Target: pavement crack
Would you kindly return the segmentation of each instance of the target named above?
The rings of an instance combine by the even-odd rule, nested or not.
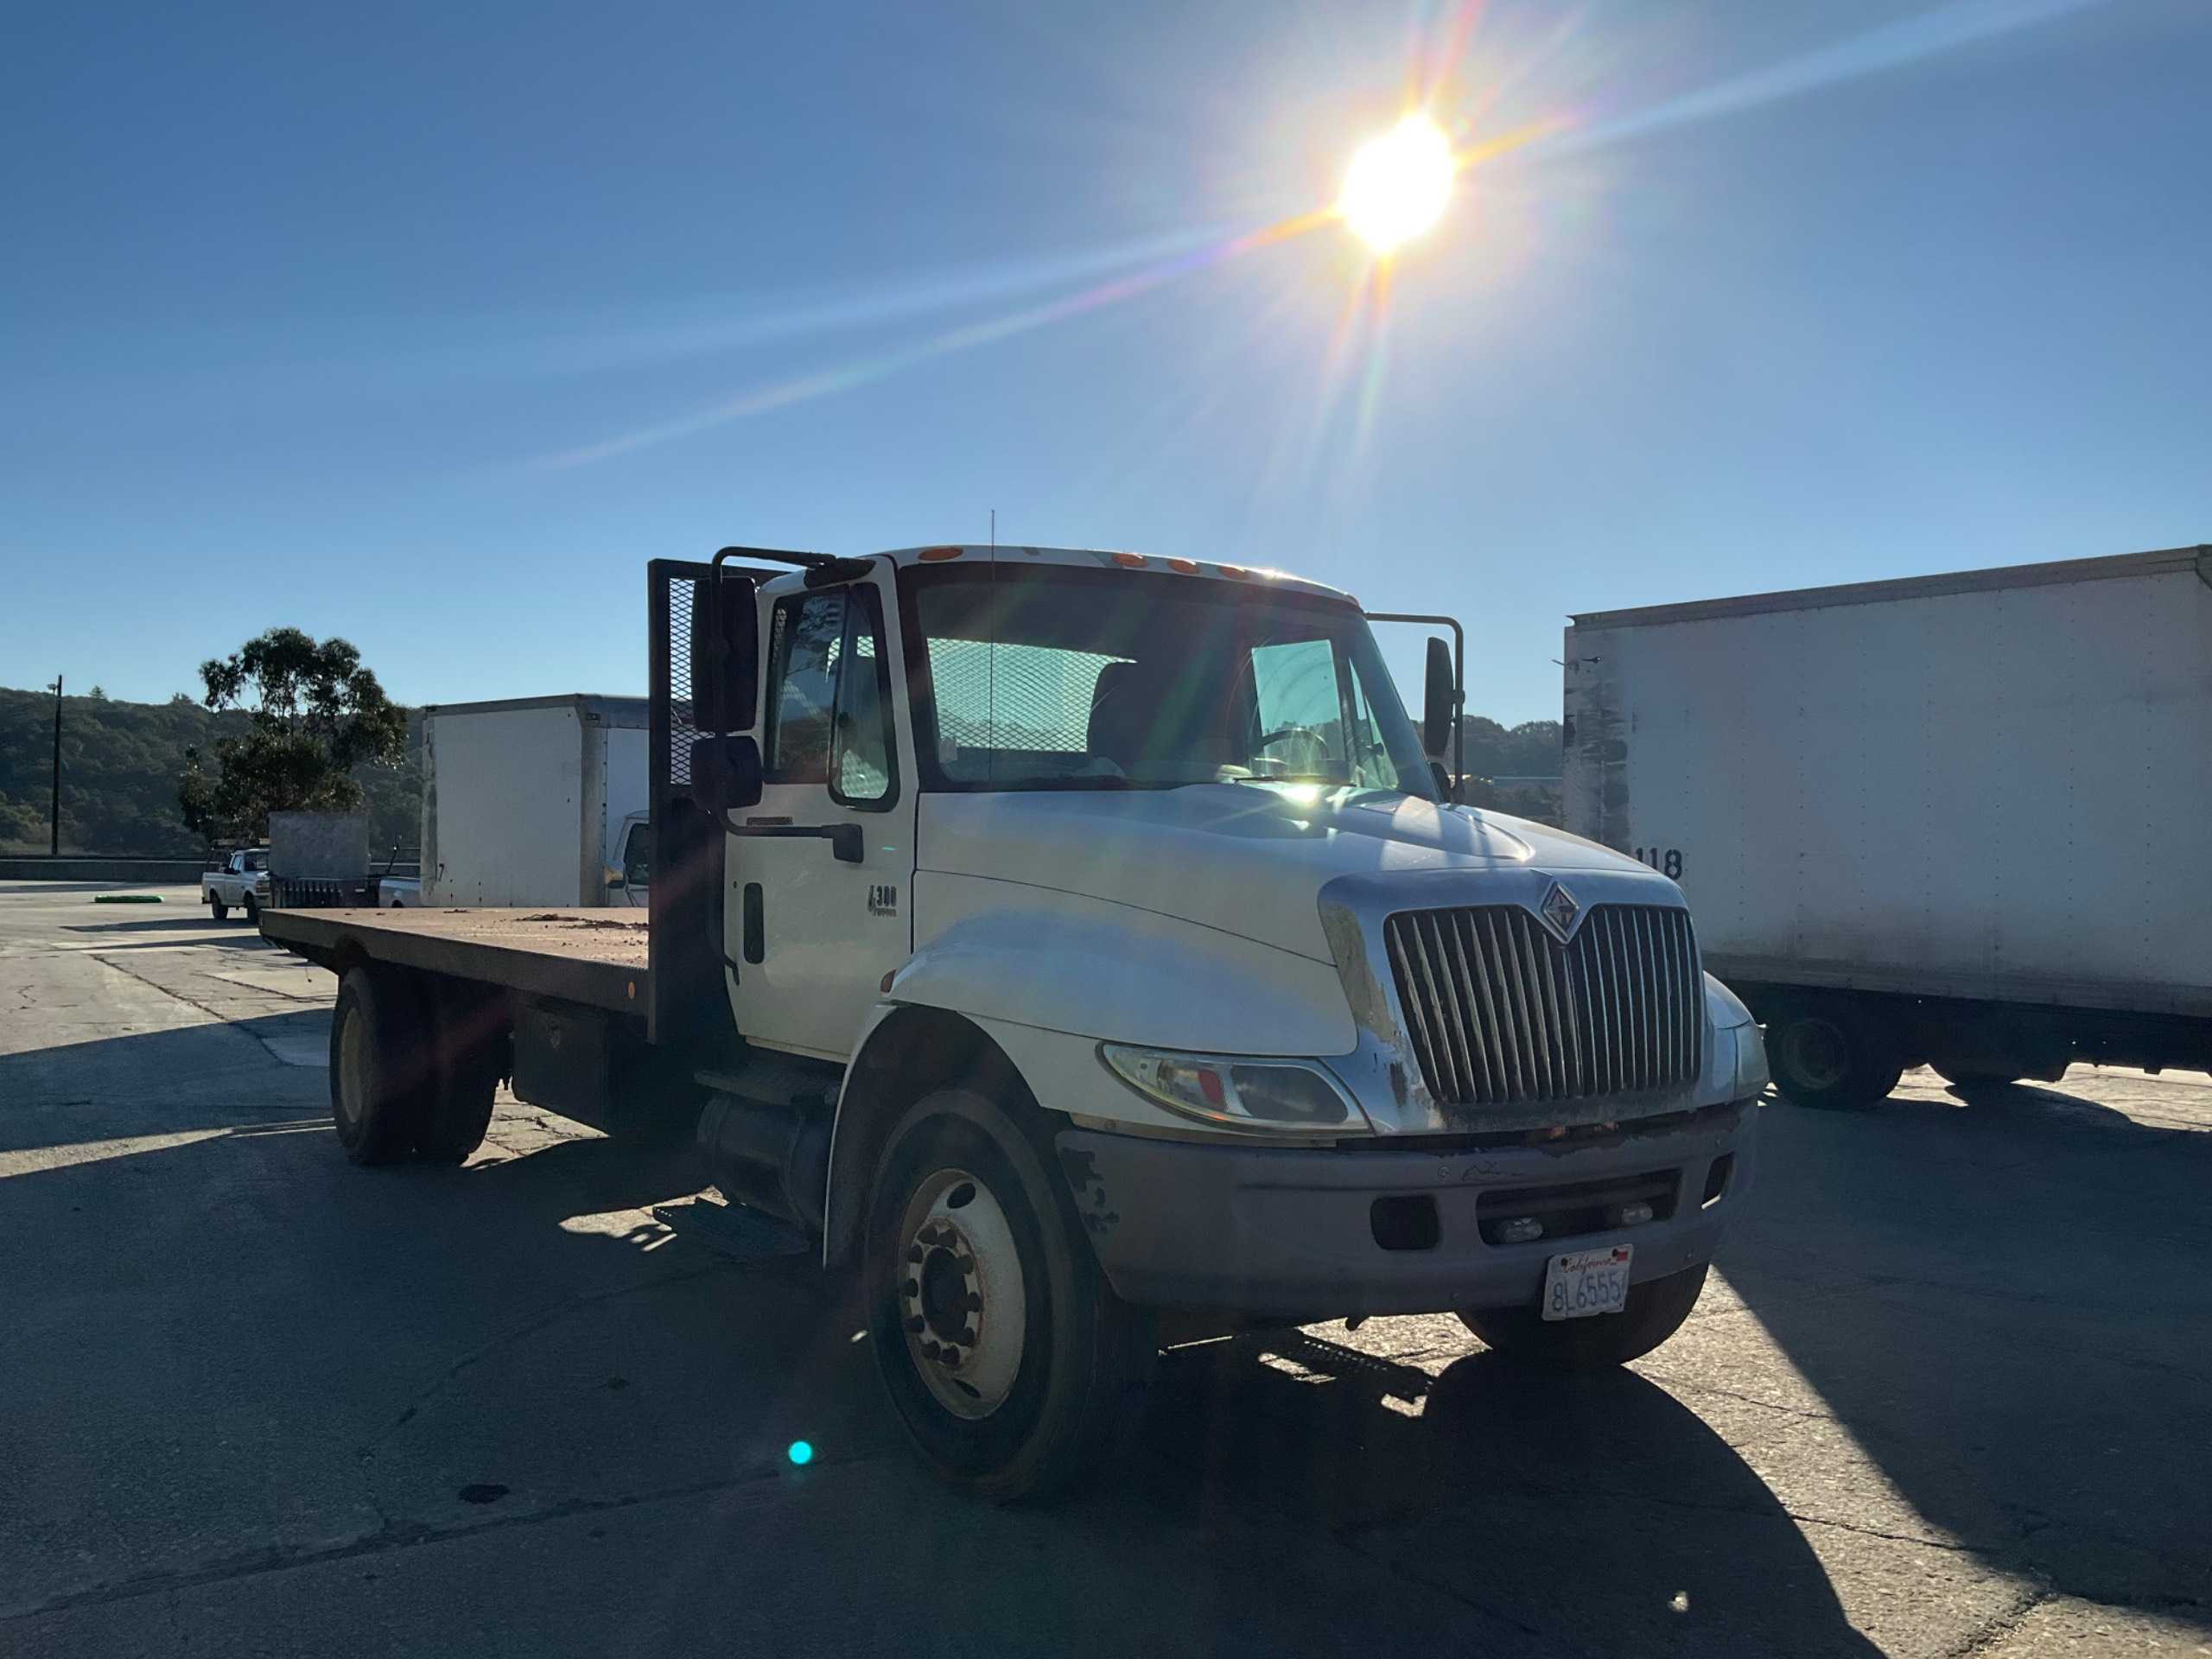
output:
[[[418,1414],[422,1408],[463,1374],[505,1348],[540,1332],[580,1311],[630,1295],[691,1281],[714,1274],[735,1268],[740,1264],[719,1258],[687,1271],[666,1274],[603,1291],[571,1296],[501,1332],[448,1364],[438,1376],[412,1396],[394,1419],[358,1449],[356,1456],[365,1466],[383,1444]]]
[[[1661,1382],[1669,1391],[1710,1395],[1725,1398],[1799,1421],[1834,1421],[1834,1414],[1825,1411],[1783,1404],[1738,1390],[1710,1383],[1669,1378],[1656,1372],[1652,1380]]]
[[[105,967],[133,979],[208,1016],[223,1027],[253,1040],[272,1060],[289,1065],[265,1038],[226,1013],[104,955],[94,953],[92,959]]]
[[[1961,1641],[1940,1651],[1936,1659],[1969,1659],[1971,1656],[1988,1650],[1996,1643],[2012,1632],[2039,1606],[2054,1598],[2054,1592],[2047,1586],[2039,1586],[2021,1596],[2011,1605],[1967,1634]]]

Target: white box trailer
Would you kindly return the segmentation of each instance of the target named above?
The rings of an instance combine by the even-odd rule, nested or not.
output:
[[[1767,1024],[1770,1065],[1784,1091],[1809,1104],[1856,1104],[1886,1096],[1904,1065],[1931,1063],[1955,1082],[2058,1077],[2071,1060],[2212,1068],[2212,549],[2202,547],[1575,615],[1564,638],[1565,810],[1568,827],[1675,875],[1692,899],[1705,960]]]
[[[573,695],[431,706],[423,720],[423,883],[425,904],[484,906],[643,905],[649,868],[648,702],[646,698]]]

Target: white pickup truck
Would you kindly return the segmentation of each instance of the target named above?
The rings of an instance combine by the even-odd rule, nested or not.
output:
[[[204,871],[200,885],[202,902],[209,907],[213,920],[224,921],[232,908],[242,908],[249,923],[257,922],[261,908],[268,903],[270,889],[268,849],[258,848],[232,851],[220,866]]]
[[[1217,563],[1078,550],[939,546],[849,559],[728,548],[712,563],[651,565],[652,876],[645,924],[579,910],[270,911],[264,934],[340,973],[330,1077],[338,1138],[356,1162],[465,1159],[482,1138],[500,1078],[521,1098],[618,1132],[683,1115],[730,1199],[861,1279],[872,1346],[893,1405],[922,1456],[945,1478],[996,1497],[1045,1491],[1075,1480],[1109,1448],[1164,1340],[1258,1324],[1451,1310],[1509,1363],[1568,1369],[1618,1365],[1664,1342],[1689,1314],[1748,1179],[1764,1048],[1745,1007],[1707,975],[1680,889],[1636,860],[1540,825],[1442,803],[1435,764],[1459,700],[1451,653],[1433,640],[1422,727],[1408,719],[1357,602],[1318,583]]]

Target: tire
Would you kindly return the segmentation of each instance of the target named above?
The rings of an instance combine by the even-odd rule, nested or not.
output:
[[[1551,1371],[1590,1371],[1613,1368],[1649,1353],[1671,1338],[1695,1308],[1708,1270],[1702,1265],[1631,1287],[1623,1313],[1548,1323],[1535,1307],[1461,1311],[1459,1316],[1466,1328],[1510,1364]]]
[[[997,1502],[1044,1497],[1066,1489],[1098,1466],[1135,1416],[1158,1351],[1153,1319],[1116,1299],[1100,1268],[1067,1192],[1048,1170],[1046,1150],[1006,1108],[982,1094],[958,1088],[931,1093],[912,1108],[891,1134],[871,1191],[864,1269],[868,1320],[883,1383],[920,1457],[946,1482]]]
[[[416,1128],[413,1147],[425,1162],[455,1165],[464,1162],[482,1143],[493,1114],[497,1087],[505,1069],[505,1022],[495,1001],[432,993],[424,998],[427,1007],[426,1028],[434,1046],[436,1085]]]
[[[242,900],[245,919],[249,926],[258,927],[260,907],[257,899],[249,893]]]
[[[1788,1010],[1767,1025],[1765,1045],[1771,1077],[1781,1093],[1798,1105],[1823,1109],[1859,1109],[1880,1103],[1895,1090],[1903,1074],[1903,1064],[1893,1050],[1854,1014],[1839,1008],[1809,1007]]]
[[[410,1155],[436,1089],[433,1052],[421,1003],[403,976],[356,966],[344,973],[333,1015],[329,1069],[334,1125],[349,1161],[364,1166],[388,1163]]]
[[[219,923],[226,921],[230,907],[219,898],[210,895],[207,901],[213,921]]]

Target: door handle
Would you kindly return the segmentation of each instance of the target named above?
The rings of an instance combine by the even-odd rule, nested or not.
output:
[[[723,829],[731,836],[761,838],[822,838],[830,842],[832,854],[840,861],[855,864],[863,862],[864,847],[861,825],[849,823],[818,826],[801,826],[782,822],[734,823],[726,810],[721,815]]]

